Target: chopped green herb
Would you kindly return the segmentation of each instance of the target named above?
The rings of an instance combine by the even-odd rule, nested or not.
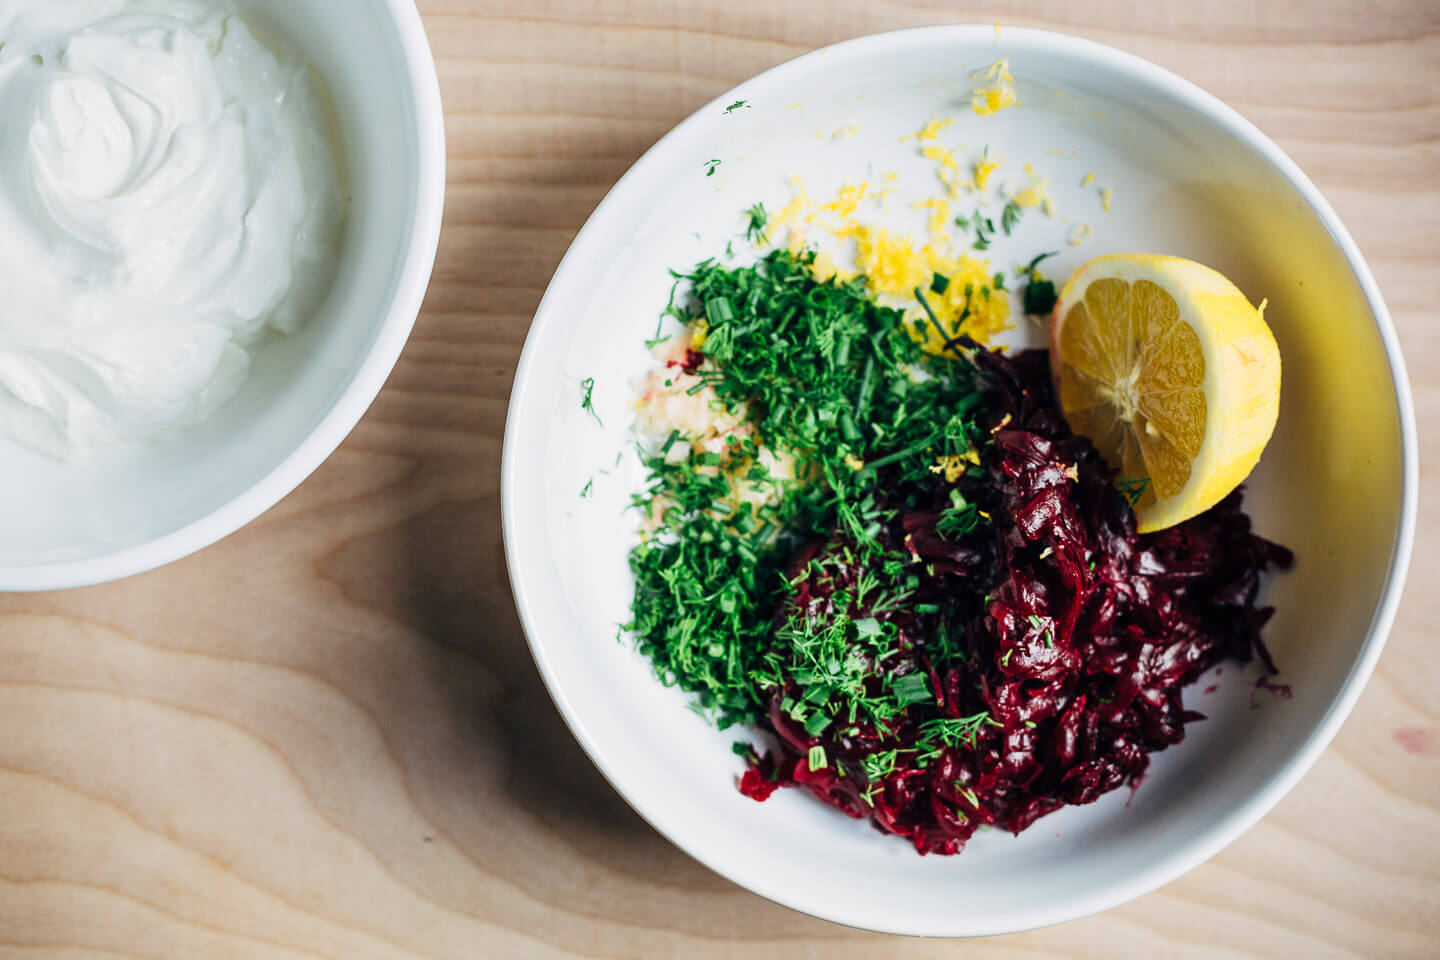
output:
[[[706,177],[713,176],[721,161],[715,158],[706,161],[703,165],[706,169]]]
[[[1051,251],[1036,255],[1026,266],[1017,270],[1017,275],[1024,276],[1033,276],[1040,263],[1047,259],[1058,255],[1058,251]]]
[[[858,620],[852,621],[853,625],[856,629],[857,639],[866,639],[880,636],[883,632],[879,621],[872,617]]]
[[[1129,503],[1132,508],[1136,506],[1150,485],[1152,479],[1148,477],[1130,477],[1118,476],[1115,480],[1115,485]]]
[[[738,100],[725,108],[724,113],[727,115],[741,108],[747,108],[750,106],[746,100]]]
[[[1001,228],[1008,237],[1019,220],[1023,211],[1018,203],[1012,199],[1005,204],[1001,216]]]
[[[580,493],[580,498],[588,498],[592,495],[593,481],[592,477],[583,487]]]
[[[766,236],[765,231],[768,221],[768,215],[763,204],[758,202],[746,210],[747,221],[746,238],[753,243],[763,243]]]
[[[593,402],[593,393],[595,385],[595,381],[593,377],[589,377],[580,382],[580,387],[582,392],[581,405],[582,410],[587,411],[593,416],[597,423],[603,427],[603,423],[596,412]]]
[[[808,766],[812,770],[818,770],[828,767],[828,760],[825,748],[820,745],[816,745],[809,748],[807,759]]]
[[[933,701],[934,697],[930,685],[928,677],[922,673],[910,673],[896,681],[891,688],[892,692],[903,706],[929,701]]]
[[[745,408],[754,434],[734,437],[723,455],[707,451],[676,457],[677,433],[642,458],[650,480],[635,505],[648,513],[661,503],[657,530],[631,553],[636,589],[630,631],[663,680],[695,694],[703,709],[719,723],[752,722],[774,691],[783,691],[794,721],[825,734],[844,725],[887,723],[908,708],[877,676],[878,660],[895,650],[895,628],[886,622],[919,580],[906,575],[908,556],[887,549],[881,533],[899,523],[898,507],[880,507],[897,485],[927,488],[935,481],[930,468],[941,457],[963,455],[985,439],[972,418],[980,399],[974,367],[925,355],[907,330],[903,312],[875,304],[860,280],[817,282],[810,269],[814,254],[772,250],[752,266],[736,267],[709,260],[679,278],[688,286],[688,306],[674,305],[670,315],[683,323],[703,318],[708,326],[701,349],[710,361],[695,386],[710,390],[724,409]],[[871,557],[871,573],[836,596],[836,615],[812,619],[796,616],[776,629],[775,613],[794,587],[779,575],[795,544],[795,533],[838,528],[859,557]],[[801,469],[824,482],[773,487],[784,495],[762,505],[731,505],[732,484],[777,485],[755,460],[757,438],[795,458]],[[728,464],[748,463],[744,477],[727,477]],[[952,647],[931,656],[959,659],[965,652]],[[922,675],[900,689],[918,693]]]
[[[808,718],[804,724],[804,728],[810,736],[818,736],[822,733],[830,726],[832,722],[831,718],[821,713],[815,713]]]
[[[997,725],[991,718],[988,711],[983,711],[971,716],[960,718],[937,718],[922,723],[920,742],[922,749],[938,749],[973,745],[981,727],[986,724]]]
[[[1057,300],[1054,285],[1050,280],[1031,280],[1024,289],[1023,296],[1024,310],[1027,315],[1042,316],[1049,314],[1054,307]]]
[[[1037,255],[1026,267],[1018,271],[1019,275],[1026,277],[1027,282],[1022,295],[1023,307],[1025,314],[1041,316],[1050,313],[1054,308],[1057,298],[1053,282],[1043,278],[1037,271],[1038,266],[1044,259],[1056,255],[1055,251]]]
[[[950,540],[958,540],[972,533],[986,522],[978,506],[964,501],[958,490],[954,490],[951,497],[953,505],[943,511],[935,529],[939,535]]]
[[[721,325],[733,319],[734,315],[733,308],[729,300],[722,296],[718,296],[706,300],[705,310],[708,321],[713,325]]]

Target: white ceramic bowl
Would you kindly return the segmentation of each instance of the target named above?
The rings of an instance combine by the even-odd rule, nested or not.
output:
[[[138,455],[82,466],[63,464],[0,440],[0,590],[44,590],[84,585],[129,575],[178,559],[238,529],[290,492],[336,448],[368,407],[391,370],[412,328],[433,267],[446,179],[443,117],[434,63],[413,0],[354,0],[339,6],[332,0],[243,0],[241,6],[303,51],[323,76],[333,98],[353,199],[336,284],[319,314],[296,336],[274,336],[255,356],[249,379],[239,395],[207,422]],[[336,26],[343,5],[343,29]]]
[[[791,60],[741,85],[695,113],[655,146],[613,189],[574,242],[540,306],[519,367],[508,422],[503,465],[504,528],[513,589],[537,663],[560,710],[598,767],[639,812],[680,847],[724,876],[778,902],[847,925],[919,935],[991,935],[1077,918],[1153,889],[1209,857],[1255,822],[1294,784],[1331,739],[1373,669],[1394,614],[1414,529],[1417,465],[1411,399],[1392,325],[1368,267],[1328,203],[1274,143],[1218,100],[1160,68],[1104,46],[1050,33],[987,26],[925,28],[862,38]],[[670,288],[669,268],[684,268],[740,239],[742,208],[761,199],[773,210],[788,197],[784,175],[803,174],[813,195],[832,193],[843,179],[897,169],[915,197],[933,192],[934,168],[899,139],[933,114],[956,117],[940,142],[1000,151],[1014,174],[1029,159],[1058,196],[1059,217],[1026,214],[1015,236],[990,249],[998,270],[1043,249],[1063,251],[1046,270],[1060,278],[1085,259],[1108,251],[1149,251],[1189,256],[1222,270],[1255,300],[1265,297],[1286,368],[1278,432],[1250,484],[1249,506],[1260,532],[1295,549],[1296,570],[1273,579],[1266,598],[1279,610],[1265,634],[1295,697],[1252,701],[1254,673],[1231,665],[1192,688],[1186,702],[1210,717],[1189,727],[1186,742],[1157,755],[1142,786],[1046,818],[1020,836],[982,833],[957,858],[926,856],[791,789],[759,805],[736,792],[735,732],[710,729],[615,632],[627,616],[631,585],[626,560],[636,522],[623,508],[640,475],[632,456],[615,463],[629,430],[629,379],[648,364],[644,346]],[[1010,57],[1023,105],[984,120],[968,112],[970,72],[1002,55]],[[579,381],[593,376],[601,427],[580,408]],[[1081,220],[1094,231],[1079,247],[1063,241]],[[1113,213],[1102,213],[1096,191],[1114,187]],[[853,139],[830,135],[854,122]]]

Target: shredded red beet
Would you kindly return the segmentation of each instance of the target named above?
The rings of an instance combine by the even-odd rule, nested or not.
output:
[[[981,461],[989,479],[965,496],[986,506],[992,523],[955,541],[936,530],[945,493],[937,488],[934,503],[909,505],[901,526],[886,535],[925,563],[911,602],[902,609],[858,612],[898,624],[900,640],[887,667],[893,677],[921,671],[934,698],[908,708],[898,721],[811,736],[782,709],[782,699],[803,693],[797,688],[774,689],[768,717],[779,751],[755,757],[740,786],[745,795],[764,801],[778,785],[798,785],[854,817],[871,817],[880,830],[908,837],[920,853],[956,854],[980,825],[994,825],[1016,833],[1064,805],[1089,803],[1123,785],[1136,785],[1148,767],[1150,753],[1182,741],[1186,724],[1204,717],[1183,707],[1181,690],[1219,661],[1259,659],[1269,674],[1276,670],[1260,636],[1272,610],[1255,606],[1263,571],[1292,564],[1291,552],[1252,534],[1238,491],[1201,516],[1164,531],[1138,536],[1131,506],[1113,483],[1115,475],[1086,439],[1074,435],[1054,407],[1045,352],[1031,351],[1011,357],[977,349],[975,356],[991,385],[986,414],[994,442]],[[832,594],[852,587],[861,574],[841,538],[805,546],[789,569],[799,582],[790,611],[824,617]],[[971,731],[927,752],[913,749],[923,730],[937,728]],[[938,661],[929,637],[945,629],[965,655]],[[897,750],[881,775],[875,777],[875,753]],[[820,746],[829,762],[813,771],[807,757]]]

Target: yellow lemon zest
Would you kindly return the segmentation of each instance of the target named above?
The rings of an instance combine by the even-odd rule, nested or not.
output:
[[[943,197],[936,197],[914,203],[912,209],[929,209],[928,229],[932,242],[938,246],[942,246],[949,242],[949,236],[946,229],[950,221],[950,201]]]
[[[797,224],[809,218],[813,209],[813,203],[803,182],[799,177],[790,177],[792,197],[788,204],[769,218],[765,231],[760,240],[761,245],[772,243],[781,228],[791,228],[793,235]]]
[[[832,257],[823,251],[817,254],[811,266],[811,273],[818,282],[824,283],[839,276],[840,272]]]
[[[854,224],[846,227],[843,234],[855,238],[857,248],[856,259],[857,267],[877,292],[898,295],[906,294],[918,286],[928,286],[933,277],[923,258],[916,255],[910,238],[881,226],[866,224]]]
[[[858,183],[847,183],[840,188],[834,201],[819,206],[819,211],[844,219],[853,217],[861,201],[867,196],[868,188],[868,181]]]
[[[1016,191],[1011,198],[1021,208],[1041,207],[1047,216],[1053,217],[1055,213],[1055,205],[1053,199],[1048,190],[1048,182],[1046,178],[1040,176],[1031,164],[1026,163],[1023,170],[1032,178],[1030,183]]]
[[[990,178],[1003,164],[1004,158],[999,153],[992,155],[986,155],[975,161],[973,169],[973,181],[975,189],[981,191],[987,189]]]
[[[978,86],[972,90],[972,109],[975,114],[983,117],[992,115],[1000,110],[1019,105],[1020,101],[1015,91],[1014,80],[1009,68],[1009,57],[1001,59],[972,75],[972,79],[987,81],[988,85]]]
[[[927,146],[920,151],[923,157],[936,161],[944,169],[959,171],[959,162],[952,151],[940,146]]]
[[[946,340],[964,334],[984,344],[1010,325],[1010,298],[1004,291],[992,289],[993,273],[988,263],[964,253],[951,256],[952,240],[947,231],[952,203],[945,197],[932,198],[915,205],[929,210],[928,225],[929,241],[923,244],[902,233],[878,225],[860,222],[856,215],[859,202],[870,195],[867,184],[846,184],[833,201],[817,206],[799,178],[791,178],[793,199],[771,219],[769,230],[789,229],[788,248],[798,255],[807,249],[807,233],[818,228],[838,241],[854,241],[854,272],[840,268],[829,251],[818,251],[811,265],[812,275],[822,282],[832,279],[847,281],[863,274],[870,290],[906,311],[906,329],[927,352],[944,355]],[[925,303],[934,311],[939,330],[930,320],[914,294],[917,288],[925,292]],[[937,273],[950,281],[942,294],[930,289]]]
[[[1014,193],[1013,201],[1021,207],[1027,208],[1041,205],[1046,198],[1046,181],[1041,178]]]
[[[900,143],[912,139],[916,139],[921,142],[931,141],[937,139],[940,132],[951,125],[953,118],[947,118],[941,119],[933,116],[921,129],[912,134],[900,138]]]
[[[936,463],[928,468],[930,472],[937,474],[943,473],[947,482],[954,483],[964,474],[966,468],[965,461],[958,455],[948,455],[939,457]]]

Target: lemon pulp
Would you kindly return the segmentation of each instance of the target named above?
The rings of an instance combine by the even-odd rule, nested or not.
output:
[[[1274,428],[1278,410],[1281,359],[1275,341],[1261,314],[1230,281],[1208,267],[1179,258],[1144,255],[1113,255],[1094,259],[1077,270],[1063,290],[1052,321],[1052,360],[1061,408],[1074,431],[1088,437],[1122,478],[1122,488],[1131,494],[1141,532],[1169,527],[1208,509],[1238,486],[1254,467]]]

